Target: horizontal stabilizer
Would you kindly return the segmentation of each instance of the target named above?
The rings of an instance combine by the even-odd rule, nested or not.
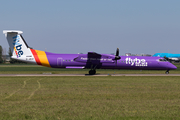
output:
[[[23,32],[22,31],[14,30],[3,30],[3,34],[11,33],[22,34]]]

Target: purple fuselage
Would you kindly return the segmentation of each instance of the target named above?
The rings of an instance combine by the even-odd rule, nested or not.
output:
[[[97,69],[123,69],[150,70],[170,70],[177,69],[177,67],[172,64],[164,59],[164,58],[159,57],[155,57],[137,56],[121,56],[121,59],[117,60],[113,59],[116,57],[114,55],[106,54],[89,53],[87,54],[57,54],[53,53],[45,52],[48,60],[51,67],[56,68],[81,68],[79,69],[85,68],[90,69],[94,68]]]

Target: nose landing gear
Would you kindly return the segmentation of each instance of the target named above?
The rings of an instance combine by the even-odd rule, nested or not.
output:
[[[169,74],[169,70],[168,69],[165,73],[165,74]]]

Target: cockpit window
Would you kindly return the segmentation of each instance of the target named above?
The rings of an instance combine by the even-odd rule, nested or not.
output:
[[[168,60],[165,59],[159,59],[160,62],[164,62]]]

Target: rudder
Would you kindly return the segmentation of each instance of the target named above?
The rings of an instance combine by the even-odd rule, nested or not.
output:
[[[22,36],[21,34],[23,33],[22,31],[4,30],[3,32],[5,35],[9,44],[12,54],[12,58],[21,58],[22,56],[31,55],[30,49],[29,48]]]

